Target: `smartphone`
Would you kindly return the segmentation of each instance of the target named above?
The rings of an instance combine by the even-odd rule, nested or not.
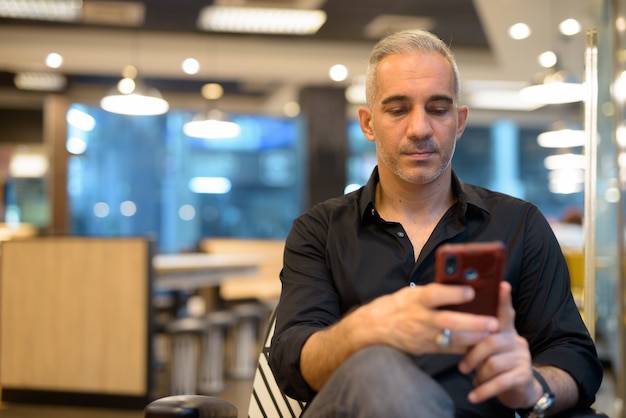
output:
[[[463,304],[447,306],[440,308],[482,315],[497,316],[499,284],[503,278],[506,256],[506,249],[504,243],[497,241],[490,242],[478,242],[447,244],[440,246],[436,252],[436,268],[435,281],[442,284],[465,285],[473,286],[475,293],[475,298],[470,302]]]

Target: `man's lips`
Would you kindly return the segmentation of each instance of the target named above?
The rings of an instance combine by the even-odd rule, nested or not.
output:
[[[435,154],[435,150],[425,149],[423,150],[414,150],[407,152],[405,152],[406,155],[414,157],[426,157]]]

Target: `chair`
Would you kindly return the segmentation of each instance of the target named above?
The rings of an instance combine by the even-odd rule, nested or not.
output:
[[[248,418],[298,418],[303,410],[305,403],[292,399],[281,392],[269,367],[268,360],[271,340],[274,332],[276,311],[274,310],[270,316],[269,323],[265,336],[263,349],[259,356],[256,372],[254,378],[248,413]],[[238,418],[237,408],[229,402],[215,397],[200,395],[180,395],[161,398],[153,401],[144,410],[144,418]],[[592,408],[583,410],[569,411],[559,414],[557,418],[609,418],[608,416]]]

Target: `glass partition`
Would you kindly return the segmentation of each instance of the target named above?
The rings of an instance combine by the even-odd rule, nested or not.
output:
[[[583,211],[583,188],[571,190],[567,193],[558,193],[550,188],[550,172],[545,166],[545,158],[554,154],[554,150],[542,147],[538,144],[537,137],[542,131],[541,127],[521,126],[508,119],[498,119],[491,125],[475,125],[467,127],[462,137],[458,142],[452,164],[455,171],[463,181],[518,196],[534,203],[550,221],[560,221],[572,210]],[[348,189],[365,184],[376,162],[375,147],[361,132],[357,121],[353,120],[348,125],[349,158],[346,166]]]
[[[594,18],[596,27],[588,32],[588,43],[586,57],[586,81],[589,92],[587,100],[586,121],[588,137],[587,207],[592,211],[585,228],[586,268],[586,279],[591,281],[588,285],[589,291],[595,290],[595,312],[588,312],[588,317],[597,316],[594,321],[600,355],[610,360],[610,372],[615,374],[615,416],[624,417],[623,401],[626,395],[625,383],[624,350],[624,209],[623,200],[626,189],[624,155],[626,144],[622,134],[626,112],[624,104],[626,100],[624,71],[626,67],[623,57],[626,43],[626,22],[624,14],[626,0],[603,0],[594,3]]]
[[[304,166],[299,135],[298,119],[279,118],[251,115],[241,115],[230,118],[241,126],[241,135],[232,139],[200,139],[183,135],[182,126],[194,116],[190,112],[173,110],[164,116],[123,116],[105,112],[99,108],[75,105],[69,110],[78,109],[94,118],[94,127],[88,131],[72,126],[68,131],[68,149],[75,154],[68,161],[68,188],[72,234],[112,236],[152,235],[157,239],[159,252],[175,252],[193,250],[200,238],[210,236],[284,238],[294,217],[302,212]]]

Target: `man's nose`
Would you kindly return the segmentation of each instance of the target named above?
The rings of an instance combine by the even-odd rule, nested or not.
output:
[[[407,135],[408,137],[417,139],[430,138],[433,134],[432,122],[428,114],[425,110],[421,109],[414,109],[411,113],[408,120]]]

